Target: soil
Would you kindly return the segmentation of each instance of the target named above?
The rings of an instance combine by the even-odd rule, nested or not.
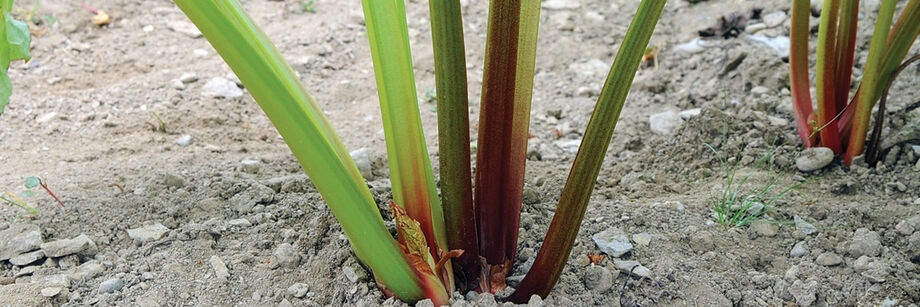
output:
[[[0,121],[0,189],[20,194],[25,177],[39,176],[67,206],[62,208],[46,193],[23,199],[41,212],[36,216],[12,206],[0,206],[0,232],[36,225],[44,243],[85,236],[94,242],[66,255],[19,265],[0,260],[0,305],[133,306],[228,305],[405,305],[382,294],[368,271],[358,263],[339,225],[267,118],[248,94],[235,98],[215,98],[201,94],[208,79],[236,79],[205,39],[180,31],[186,19],[171,1],[96,0],[85,3],[109,13],[113,23],[99,28],[90,22],[92,14],[69,1],[45,0],[36,9],[44,23],[35,26],[32,61],[12,64],[13,98]],[[916,306],[920,300],[920,168],[920,140],[909,138],[886,150],[880,165],[844,167],[838,158],[818,171],[801,172],[794,165],[802,149],[792,120],[787,61],[745,35],[788,36],[789,20],[736,38],[705,40],[706,48],[691,52],[680,48],[723,15],[760,6],[764,15],[791,10],[788,1],[677,0],[669,2],[650,44],[660,48],[656,64],[642,65],[632,88],[568,264],[549,298],[532,300],[531,306],[601,305],[606,306]],[[545,0],[540,29],[530,142],[518,258],[508,284],[516,286],[540,246],[598,92],[636,8],[638,1]],[[383,134],[368,46],[359,1],[315,1],[315,12],[301,12],[296,1],[252,0],[243,4],[297,71],[349,149],[367,148],[374,173],[368,183],[382,208],[390,196]],[[798,189],[769,204],[754,223],[731,228],[716,222],[714,206],[723,190],[740,186],[745,196],[769,187],[768,196],[776,196],[790,186]],[[468,55],[472,126],[477,122],[488,1],[463,1]],[[408,1],[407,13],[419,95],[435,87],[426,1]],[[920,112],[903,110],[920,96],[920,65],[906,69],[891,91],[885,137],[916,128]],[[592,237],[602,232],[624,234],[635,247],[617,258],[609,255],[598,265],[591,265],[586,254],[602,252]],[[876,9],[863,1],[853,85],[862,74]],[[659,134],[650,130],[650,114],[702,109],[669,133]],[[434,166],[438,166],[436,114],[430,101],[419,105]],[[456,293],[455,306],[501,305],[501,296]],[[639,279],[617,269],[615,260],[637,261],[649,271]],[[145,240],[127,230],[150,226],[155,234]],[[34,2],[16,1],[21,17]],[[736,177],[749,180],[728,185],[734,164]],[[168,229],[161,236],[152,225]],[[158,115],[167,123],[159,130]]]

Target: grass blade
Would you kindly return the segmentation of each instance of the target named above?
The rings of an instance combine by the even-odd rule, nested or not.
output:
[[[875,98],[876,89],[880,84],[884,56],[888,44],[887,39],[891,27],[896,1],[882,1],[879,11],[862,80],[862,91],[857,92],[857,97],[852,129],[846,152],[843,158],[845,165],[850,165],[854,157],[862,153],[866,137],[870,117]]]
[[[835,85],[837,57],[836,50],[837,26],[840,9],[840,0],[828,0],[823,3],[820,20],[816,64],[816,89],[818,126],[825,128],[820,130],[820,144],[831,149],[837,154],[842,153],[842,147],[839,138],[839,133],[835,126],[827,126],[827,123],[831,122],[837,114],[835,93],[836,83]]]
[[[342,226],[352,245],[357,256],[372,269],[378,281],[404,300],[412,301],[432,296],[438,290],[431,287],[432,282],[414,271],[404,254],[385,226],[371,195],[346,149],[315,101],[303,88],[292,70],[278,51],[247,14],[236,0],[218,1],[180,0],[175,2],[195,24],[243,83],[281,134]]]
[[[794,115],[797,125],[798,134],[807,148],[815,145],[811,135],[812,131],[809,118],[814,114],[810,93],[810,87],[808,69],[808,46],[809,32],[810,0],[795,0],[793,3],[790,36],[790,72],[791,88],[794,111]]]
[[[526,302],[533,293],[544,297],[548,294],[560,276],[572,248],[584,215],[618,119],[641,59],[667,0],[643,0],[640,5],[612,66],[593,113],[564,188],[555,214],[541,248],[531,269],[511,297],[512,302],[521,303]]]
[[[521,205],[528,133],[537,33],[540,9],[540,0],[493,0],[490,4],[488,29],[484,70],[475,182],[475,203],[479,231],[480,253],[491,267],[488,278],[491,289],[500,289],[504,287],[504,278],[510,269],[516,251]]]
[[[461,9],[459,0],[430,0],[429,5],[430,11],[435,69],[437,101],[441,203],[443,208],[448,246],[452,249],[461,249],[465,252],[457,259],[464,272],[468,273],[466,280],[471,282],[479,276],[480,265],[475,210],[473,204],[470,146],[468,96],[464,39],[463,34]]]
[[[362,0],[363,4],[383,119],[394,201],[400,206],[406,209],[408,216],[420,223],[433,257],[438,260],[440,251],[448,251],[444,226],[443,212],[438,197],[421,123],[408,37],[404,1],[380,1]]]

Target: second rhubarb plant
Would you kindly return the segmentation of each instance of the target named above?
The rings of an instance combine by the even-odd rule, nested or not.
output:
[[[863,68],[862,78],[854,95],[850,98],[850,86],[854,64],[854,57],[859,9],[859,1],[824,0],[820,18],[816,59],[815,88],[817,106],[813,107],[809,86],[808,63],[808,50],[810,1],[806,0],[793,0],[790,53],[790,74],[792,98],[798,133],[807,147],[818,146],[829,148],[843,157],[844,164],[850,165],[855,157],[863,153],[872,110],[881,97],[883,90],[890,81],[912,45],[920,33],[920,0],[910,0],[901,12],[896,22],[893,22],[898,1],[880,1],[874,31],[872,35],[868,56]]]
[[[395,221],[397,237],[393,238],[350,156],[316,102],[307,93],[287,63],[236,0],[176,0],[177,5],[190,18],[237,75],[279,131],[340,223],[358,258],[370,268],[382,290],[409,302],[429,298],[437,305],[448,305],[449,293],[458,290],[496,291],[505,287],[505,280],[513,265],[518,236],[541,4],[539,0],[490,0],[475,170],[471,166],[469,105],[460,0],[429,0],[435,67],[440,154],[440,198],[422,130],[411,57],[404,1],[362,0],[385,134],[393,194],[390,206]],[[629,89],[666,0],[643,0],[622,42],[591,117],[548,232],[532,268],[509,299],[518,303],[525,302],[533,295],[546,296],[557,282],[571,250]]]

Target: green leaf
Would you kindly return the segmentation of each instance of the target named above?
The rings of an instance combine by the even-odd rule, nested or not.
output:
[[[6,13],[6,27],[7,37],[6,39],[9,45],[9,60],[23,60],[27,61],[31,59],[30,46],[30,31],[28,25],[25,23],[14,19]]]
[[[27,190],[22,192],[18,195],[21,197],[31,197],[36,195],[38,193],[35,191],[31,190]]]
[[[2,114],[5,107],[9,102],[12,90],[12,85],[7,73],[10,62],[14,60],[24,60],[28,61],[31,57],[29,49],[30,43],[30,32],[28,27],[25,23],[13,19],[9,12],[12,7],[12,0],[4,0],[0,9],[0,114]]]
[[[40,185],[40,179],[34,176],[30,176],[25,179],[24,184],[27,189],[31,189]]]

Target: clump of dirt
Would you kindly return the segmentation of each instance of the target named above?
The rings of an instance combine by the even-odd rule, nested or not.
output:
[[[17,207],[0,206],[0,295],[15,305],[358,305],[406,305],[381,293],[369,271],[355,258],[338,223],[265,116],[248,95],[213,95],[208,82],[239,83],[171,1],[103,1],[92,4],[113,17],[109,26],[93,26],[88,12],[67,2],[42,1],[36,14],[47,17],[33,40],[33,62],[12,65],[13,100],[0,120],[0,188],[17,194],[24,178],[38,175],[64,200],[66,209],[45,194],[23,199],[39,208],[38,216],[25,216]],[[669,2],[651,43],[661,48],[657,66],[649,62],[637,75],[569,261],[550,297],[531,301],[537,305],[665,306],[870,305],[908,306],[920,300],[920,142],[909,137],[885,149],[876,168],[858,162],[847,168],[838,160],[814,172],[800,172],[795,165],[802,149],[792,119],[786,58],[767,43],[788,35],[788,2],[760,0],[764,21],[753,20],[737,38],[696,41],[696,30],[710,26],[725,12],[751,10],[753,3],[713,0]],[[533,107],[518,256],[508,284],[516,287],[532,263],[547,229],[598,92],[637,3],[563,0],[543,4]],[[316,2],[315,13],[300,10],[291,2],[258,1],[243,5],[280,48],[321,105],[349,149],[366,148],[368,184],[385,218],[390,195],[382,127],[378,111],[370,57],[359,2]],[[749,197],[766,188],[771,197],[794,185],[800,187],[763,207],[753,224],[729,228],[716,222],[714,205],[727,187],[734,166],[736,177],[748,177],[739,192]],[[473,126],[477,116],[487,5],[464,1]],[[434,86],[427,4],[408,2],[408,22],[420,94]],[[919,96],[920,69],[907,69],[893,87],[884,136],[914,129],[920,113],[906,108]],[[424,100],[420,107],[433,164],[437,165],[436,114]],[[453,305],[499,305],[507,291],[495,294],[454,293]],[[864,63],[873,22],[873,8],[863,8],[856,63]],[[591,264],[588,254],[606,254],[599,264]]]

